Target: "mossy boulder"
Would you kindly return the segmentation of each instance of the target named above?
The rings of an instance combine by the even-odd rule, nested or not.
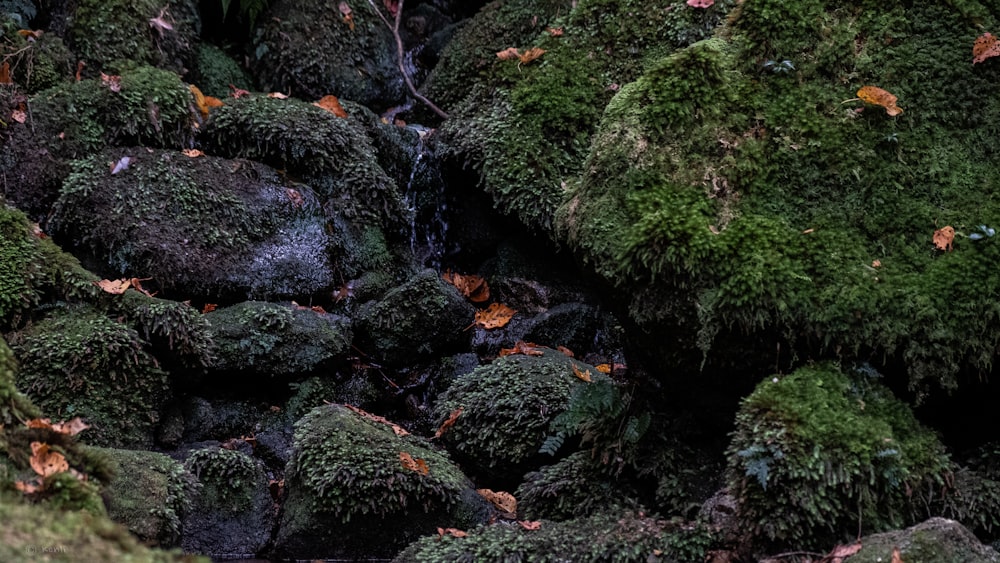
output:
[[[35,289],[36,279],[41,277],[40,253],[31,233],[33,229],[22,212],[5,206],[0,206],[0,323],[7,325],[13,324],[17,317],[38,301],[38,295]]]
[[[280,99],[258,95],[227,101],[225,106],[213,110],[201,139],[207,150],[222,156],[253,159],[283,170],[311,186],[328,216],[337,216],[364,224],[372,224],[394,230],[408,224],[409,212],[399,188],[379,165],[377,154],[364,122],[351,116],[342,118],[309,103],[293,99]]]
[[[201,26],[197,2],[190,0],[169,0],[164,3],[153,0],[125,1],[81,0],[75,3],[75,9],[69,19],[68,37],[71,48],[86,63],[85,72],[92,77],[114,63],[127,60],[171,70],[181,75],[193,67]]]
[[[737,520],[747,542],[759,544],[815,548],[857,535],[857,530],[882,531],[914,522],[916,515],[923,513],[924,505],[912,492],[923,487],[940,487],[950,480],[952,465],[935,433],[919,424],[909,407],[876,380],[873,370],[844,371],[832,365],[819,365],[764,379],[741,404],[728,454],[727,486],[738,502]]]
[[[261,551],[269,540],[274,522],[273,501],[268,489],[268,480],[262,462],[238,451],[216,447],[195,450],[185,460],[184,467],[197,477],[201,488],[183,522],[183,536],[181,545],[185,552],[227,556],[238,554],[250,557]]]
[[[217,359],[213,365],[213,369],[228,372],[238,372],[248,375],[275,377],[305,375],[331,367],[334,360],[344,357],[353,338],[349,320],[341,316],[314,311],[309,308],[262,302],[244,302],[233,306],[217,309],[205,315],[210,336],[217,347]]]
[[[461,407],[463,411],[454,424],[443,436],[443,441],[472,472],[479,477],[517,483],[524,473],[553,460],[550,456],[539,453],[548,436],[553,433],[550,427],[554,419],[568,408],[574,389],[587,384],[575,375],[574,367],[584,373],[589,371],[593,379],[607,384],[608,378],[595,369],[552,349],[539,349],[540,357],[519,354],[502,357],[467,374],[456,377],[434,407],[435,416],[442,422],[455,410]]]
[[[314,376],[300,382],[289,384],[294,393],[286,403],[285,409],[292,422],[298,420],[313,408],[325,404],[335,403],[348,404],[367,410],[376,405],[383,395],[380,385],[375,382],[365,373],[359,373],[348,376],[338,376],[330,377]]]
[[[578,451],[552,464],[526,474],[523,481],[513,494],[518,501],[518,516],[527,520],[545,520],[565,521],[619,508],[637,506],[636,494],[625,481],[609,478],[605,467],[588,451]]]
[[[111,458],[117,467],[116,476],[107,486],[105,496],[109,517],[127,528],[147,545],[176,546],[180,544],[183,518],[192,509],[192,502],[198,490],[198,480],[180,463],[158,452],[114,449],[100,449],[103,453]]]
[[[541,521],[539,529],[528,531],[516,523],[493,524],[470,530],[467,537],[457,538],[449,535],[425,537],[409,546],[394,559],[394,563],[446,563],[456,561],[487,561],[555,563],[565,561],[583,562],[662,563],[703,561],[713,541],[711,532],[704,527],[687,524],[670,523],[630,512],[619,513],[608,511],[592,516],[561,522]]]
[[[410,435],[397,435],[389,425],[374,421],[339,405],[328,405],[314,409],[296,423],[292,458],[286,470],[287,495],[273,553],[280,557],[308,558],[323,557],[389,557],[420,536],[432,533],[439,527],[467,528],[485,521],[489,514],[484,499],[475,493],[470,482],[445,454],[434,449],[426,440]],[[404,467],[401,461],[401,452],[426,463],[427,473]]]
[[[44,412],[61,417],[83,417],[92,427],[88,432],[88,442],[98,445],[122,447],[147,446],[152,444],[153,431],[160,416],[160,409],[170,396],[170,386],[167,374],[160,369],[156,360],[145,350],[145,343],[135,331],[88,306],[63,308],[11,336],[11,345],[22,366],[16,383]]]
[[[943,518],[932,518],[906,529],[866,536],[860,539],[862,549],[850,558],[851,563],[878,563],[892,560],[894,551],[898,549],[901,560],[925,563],[995,563],[1000,561],[1000,554],[992,548],[981,543],[971,532],[956,521]]]
[[[290,297],[302,299],[332,287],[333,279],[326,252],[326,239],[322,219],[310,191],[302,185],[294,196],[274,170],[257,163],[209,157],[191,158],[179,152],[126,149],[110,149],[73,164],[73,171],[64,183],[52,222],[54,232],[90,254],[95,263],[110,276],[151,277],[169,294],[209,298]],[[114,174],[109,165],[119,166],[127,158],[129,164]]]
[[[134,290],[129,290],[111,302],[112,309],[116,312],[149,343],[155,356],[161,361],[166,369],[196,369],[215,364],[217,347],[207,318],[188,303],[162,299]]]
[[[404,86],[402,76],[396,62],[396,46],[390,30],[367,2],[356,2],[349,7],[351,19],[346,19],[339,9],[322,0],[295,1],[291,0],[276,0],[261,17],[254,43],[255,72],[264,91],[292,92],[301,98],[316,99],[331,94],[383,110],[403,100]]]
[[[7,561],[45,561],[70,563],[80,561],[116,561],[126,563],[209,563],[207,558],[150,548],[142,544],[122,526],[113,522],[106,517],[94,515],[84,511],[64,511],[30,504],[0,496],[0,518],[5,524],[0,531],[0,559]]]
[[[380,299],[360,306],[356,315],[356,326],[358,333],[358,345],[365,353],[390,365],[404,365],[418,358],[426,358],[458,350],[463,343],[468,343],[470,335],[466,330],[474,321],[474,309],[454,287],[444,282],[436,271],[428,269],[418,273],[405,283],[390,290]]]
[[[197,49],[196,64],[189,80],[199,88],[204,95],[224,99],[230,97],[231,92],[230,85],[240,89],[249,90],[253,88],[252,80],[238,62],[217,46],[209,44],[200,44]]]

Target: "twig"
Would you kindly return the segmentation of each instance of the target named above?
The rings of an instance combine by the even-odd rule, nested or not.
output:
[[[408,88],[413,96],[424,104],[440,117],[444,119],[449,118],[448,114],[441,109],[423,95],[418,92],[409,75],[405,67],[405,51],[399,31],[401,23],[405,0],[399,0],[395,16],[394,22],[391,23],[377,6],[374,0],[368,0],[368,2],[375,11],[379,17],[392,32],[396,43],[397,51],[397,64],[400,72]]]

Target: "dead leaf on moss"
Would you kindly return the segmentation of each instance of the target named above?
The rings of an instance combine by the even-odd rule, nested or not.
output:
[[[542,56],[546,51],[546,50],[536,47],[534,47],[529,49],[523,53],[519,55],[519,59],[521,64],[526,64]]]
[[[38,39],[44,34],[44,30],[29,30],[24,29],[16,31],[19,35],[23,37],[30,42]]]
[[[468,537],[467,533],[461,530],[454,528],[442,528],[438,527],[437,529],[439,538],[448,535],[458,538]]]
[[[595,365],[595,369],[600,372],[606,374],[611,374],[612,370],[612,365],[605,363]]]
[[[561,37],[564,33],[564,29],[561,27],[552,28],[554,27],[548,27],[544,30],[554,37]]]
[[[573,358],[575,357],[575,355],[571,350],[564,346],[557,346],[556,350],[562,353],[568,357]]]
[[[90,428],[79,416],[64,422],[53,423],[47,418],[41,419],[37,418],[26,421],[25,425],[29,428],[44,429],[48,429],[58,433],[67,435],[74,436],[85,430]]]
[[[476,303],[486,302],[489,298],[490,294],[488,285],[485,279],[477,275],[465,275],[451,272],[447,270],[441,275],[444,280],[458,289],[461,294]]]
[[[477,489],[476,492],[482,496],[497,508],[504,512],[515,514],[517,506],[516,498],[511,494],[506,492],[500,491],[495,492],[489,489]]]
[[[544,354],[540,349],[539,345],[518,340],[515,344],[513,348],[502,348],[499,352],[499,357],[504,357],[510,355],[515,355],[520,354],[530,356],[541,356]]]
[[[972,51],[974,56],[973,60],[973,64],[977,64],[982,62],[989,58],[995,57],[1000,55],[1000,42],[997,37],[987,32],[975,40]]]
[[[28,482],[20,481],[15,481],[15,488],[25,494],[33,494],[42,490],[43,486],[36,480]]]
[[[267,97],[277,99],[287,99],[289,96],[280,92],[272,92],[267,94]]]
[[[836,546],[828,555],[823,558],[823,561],[829,561],[829,563],[842,563],[844,558],[847,558],[853,556],[861,550],[862,546],[861,542],[857,542],[852,544]]]
[[[65,458],[62,454],[51,450],[49,444],[38,442],[31,442],[32,455],[29,461],[31,467],[40,476],[45,477],[69,470],[69,465]]]
[[[474,324],[475,324],[487,330],[506,326],[517,311],[500,303],[493,303],[487,309],[476,311]]]
[[[875,86],[864,86],[857,91],[857,96],[865,102],[883,107],[889,116],[896,116],[903,113],[903,109],[896,106],[897,97],[885,90]]]
[[[201,312],[204,314],[214,311],[217,307],[217,305],[212,303],[206,303],[203,308]]]
[[[405,436],[411,434],[401,427],[381,416],[375,415],[349,404],[343,404],[344,407],[358,414],[363,417],[378,423],[389,425],[397,436]]]
[[[27,114],[24,110],[20,109],[14,109],[11,114],[11,119],[18,123],[24,124],[27,119]]]
[[[518,59],[520,56],[518,49],[513,47],[511,47],[504,50],[497,52],[496,55],[500,60],[509,60]]]
[[[953,248],[953,242],[955,235],[955,229],[950,226],[945,226],[935,231],[933,235],[933,242],[936,248],[943,251],[951,251]]]
[[[121,88],[121,77],[117,75],[108,75],[102,72],[100,75],[101,81],[103,86],[108,87],[111,91],[116,92],[120,92]]]
[[[10,73],[10,66],[8,62],[4,61],[2,65],[0,65],[0,84],[13,84]]]
[[[399,452],[399,458],[404,468],[426,475],[429,475],[429,468],[425,460],[418,458],[413,458],[408,452]]]
[[[891,557],[891,563],[905,563],[902,558],[900,549],[896,546],[894,546],[893,551]]]
[[[312,104],[340,118],[346,118],[349,116],[340,103],[338,98],[333,95],[327,95]]]
[[[588,383],[592,382],[592,378],[591,374],[589,370],[583,371],[580,370],[575,363],[571,366],[573,367],[574,375],[581,380]]]
[[[123,294],[131,285],[131,281],[128,279],[122,278],[124,279],[113,280],[103,279],[99,281],[92,282],[106,292],[111,294],[118,295]]]
[[[518,524],[525,530],[531,531],[541,529],[541,521],[518,521]]]
[[[182,152],[184,155],[190,158],[197,158],[206,155],[203,151],[196,149],[184,149]]]
[[[350,30],[353,31],[355,28],[355,24],[353,18],[352,10],[346,2],[342,1],[338,5],[338,9],[342,15],[343,22],[348,24]]]
[[[244,89],[238,88],[232,84],[228,84],[231,91],[231,97],[238,99],[244,97],[250,96],[250,92]]]
[[[448,430],[453,426],[463,411],[463,407],[459,407],[451,412],[447,419],[442,423],[435,433],[434,437],[435,439],[439,438]]]

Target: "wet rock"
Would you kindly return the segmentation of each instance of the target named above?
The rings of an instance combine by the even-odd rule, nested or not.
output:
[[[862,548],[859,552],[849,558],[850,563],[885,563],[893,560],[893,551],[898,548],[902,561],[918,563],[995,563],[1000,561],[1000,554],[992,548],[983,544],[967,529],[956,521],[943,518],[932,518],[907,529],[865,536],[860,541]]]

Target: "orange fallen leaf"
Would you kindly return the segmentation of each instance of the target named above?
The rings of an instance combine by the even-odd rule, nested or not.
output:
[[[338,98],[333,95],[326,95],[318,101],[313,103],[313,105],[325,110],[340,118],[345,118],[349,116],[340,103]]]
[[[5,61],[0,67],[0,84],[12,84],[13,82],[10,75],[10,67],[9,63]]]
[[[250,96],[250,92],[244,89],[238,88],[231,84],[229,86],[231,92],[230,96],[237,99]]]
[[[108,75],[102,72],[100,75],[101,79],[102,85],[108,87],[111,91],[116,92],[120,92],[121,88],[121,77],[116,75]]]
[[[24,110],[18,109],[14,109],[11,114],[11,119],[18,123],[24,124],[27,119],[27,114]]]
[[[880,261],[881,260],[876,259],[874,260],[873,260],[871,265],[873,268],[877,268],[881,266],[882,265]]]
[[[23,29],[16,32],[23,37],[30,41],[36,40],[40,38],[44,34],[44,30],[29,30]]]
[[[606,374],[611,374],[612,370],[612,365],[605,363],[595,365],[595,369],[600,372]]]
[[[531,356],[542,356],[543,352],[537,348],[539,348],[538,344],[524,342],[519,340],[515,344],[513,348],[502,348],[499,352],[499,357],[503,357],[511,355],[521,354]]]
[[[111,294],[119,295],[124,293],[131,285],[131,280],[122,278],[124,279],[112,280],[103,279],[93,283],[99,287],[104,291]]]
[[[501,51],[497,52],[496,55],[500,60],[510,60],[517,59],[521,56],[517,48],[511,47]]]
[[[153,278],[130,278],[129,281],[132,288],[150,297],[154,297],[155,293],[151,293],[143,288],[141,284],[144,281],[148,281]]]
[[[885,108],[888,115],[892,116],[896,116],[904,112],[902,108],[896,107],[897,97],[885,90],[875,86],[865,86],[857,91],[857,96],[865,102]]]
[[[417,458],[413,458],[408,452],[399,452],[399,458],[404,468],[426,475],[429,475],[429,467],[423,459]]]
[[[571,350],[564,346],[557,346],[557,351],[561,352],[562,353],[568,357],[573,358],[575,357],[575,355]]]
[[[220,107],[224,106],[224,102],[220,99],[212,96],[204,96],[205,103],[209,108],[214,107]]]
[[[454,537],[459,538],[467,537],[467,533],[461,530],[454,528],[442,528],[438,527],[437,529],[439,537],[443,537],[445,535],[449,535]]]
[[[267,94],[267,97],[271,98],[280,99],[287,99],[289,96],[280,92],[272,92]]]
[[[1000,42],[998,38],[987,32],[975,40],[972,51],[974,56],[973,60],[973,64],[978,64],[990,58],[1000,55]]]
[[[581,380],[588,383],[592,382],[592,378],[591,374],[589,370],[582,371],[574,364],[571,366],[573,367],[574,375]]]
[[[526,64],[538,58],[544,54],[546,50],[535,47],[530,49],[519,55],[519,59],[521,64]]]
[[[541,521],[518,521],[518,524],[525,530],[531,531],[541,529]]]
[[[80,417],[76,417],[68,421],[53,423],[48,418],[40,419],[32,419],[25,422],[25,424],[28,428],[43,429],[47,429],[62,434],[74,436],[85,430],[90,428]]]
[[[352,10],[346,2],[342,1],[338,4],[338,8],[343,17],[343,21],[349,25],[349,29],[353,31],[355,27],[355,22],[354,24]]]
[[[485,279],[476,275],[463,275],[446,270],[441,276],[444,280],[458,289],[461,294],[477,304],[488,300],[490,294],[488,285]]]
[[[200,157],[205,155],[203,151],[196,149],[184,149],[182,152],[184,155],[190,158],[195,158]]]
[[[485,329],[489,329],[500,328],[506,326],[517,311],[499,303],[493,303],[487,309],[477,311],[475,315],[475,324]]]
[[[78,82],[82,80],[82,70],[85,68],[86,64],[83,60],[79,60],[77,64],[77,68],[75,74],[75,80]]]
[[[562,27],[555,28],[551,27],[548,27],[544,30],[554,37],[559,37],[563,35],[564,31]]]
[[[511,494],[506,492],[500,491],[495,492],[489,489],[478,489],[475,491],[496,507],[502,511],[510,513],[516,513],[517,503],[515,497]]]
[[[44,477],[69,470],[68,463],[63,455],[57,452],[51,450],[48,444],[37,442],[31,442],[32,455],[29,461],[31,467],[37,474]]]
[[[434,438],[439,438],[449,429],[454,425],[457,419],[463,411],[463,407],[459,407],[451,412],[447,419],[440,426],[435,433]]]
[[[36,481],[29,482],[15,481],[15,488],[20,491],[26,494],[32,494],[42,490],[42,485]]]
[[[217,305],[212,303],[206,303],[203,308],[202,311],[203,314],[208,313],[214,311],[217,307]]]
[[[891,557],[891,563],[905,563],[902,558],[900,549],[894,545],[893,551]]]
[[[369,413],[353,405],[345,404],[344,407],[358,414],[363,417],[378,423],[389,425],[397,436],[404,436],[409,435],[409,432],[399,426],[383,417]]]
[[[953,242],[955,234],[955,229],[949,225],[935,231],[933,235],[933,242],[936,248],[943,251],[951,251],[953,248]]]
[[[323,315],[327,314],[327,311],[321,306],[316,305],[318,306],[313,306],[309,309],[315,313]]]

